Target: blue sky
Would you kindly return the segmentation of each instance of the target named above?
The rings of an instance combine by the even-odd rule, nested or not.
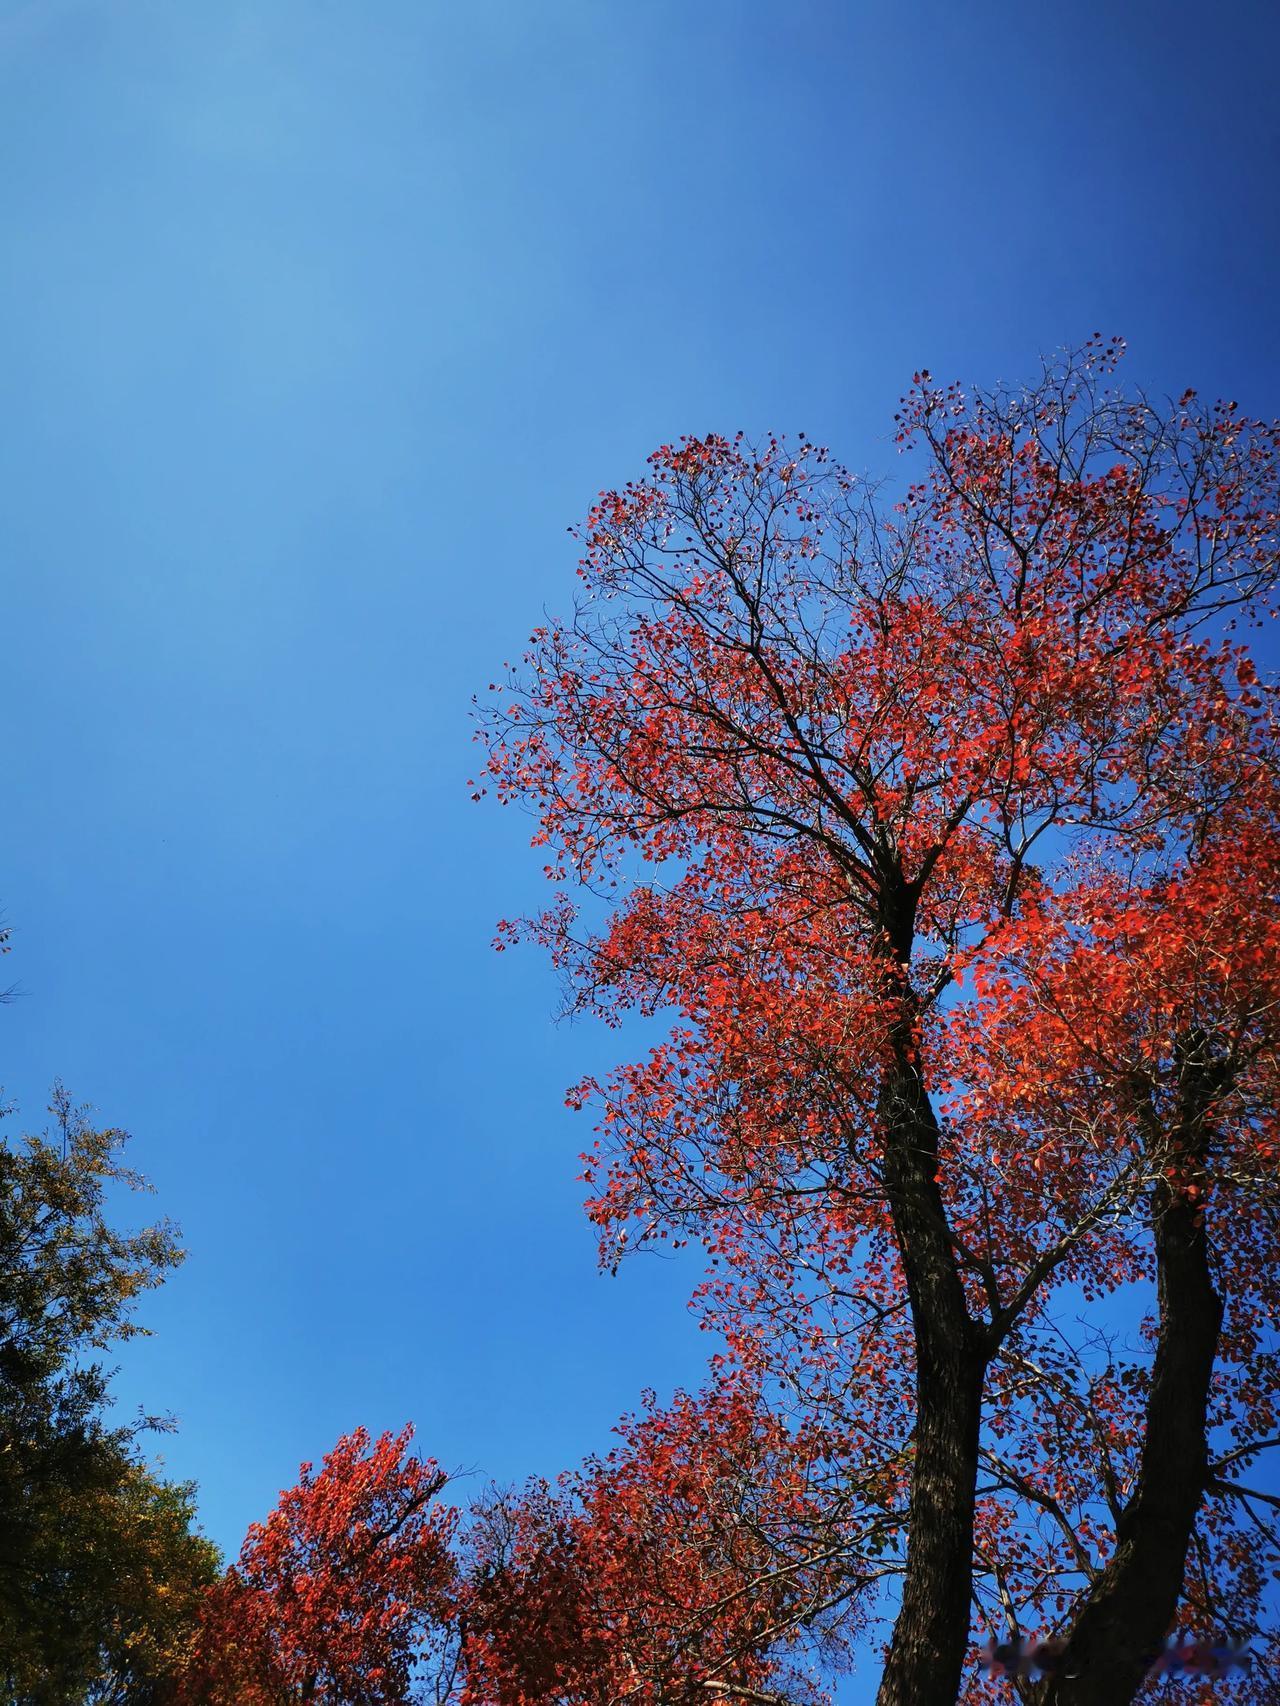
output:
[[[145,1312],[157,1335],[127,1357],[121,1397],[178,1414],[169,1468],[200,1480],[206,1527],[225,1548],[342,1429],[416,1419],[424,1450],[504,1480],[572,1464],[648,1386],[697,1381],[707,1346],[682,1308],[689,1273],[657,1260],[600,1278],[573,1176],[588,1129],[561,1106],[564,1084],[613,1058],[619,1039],[553,1023],[555,980],[533,954],[491,954],[493,921],[537,902],[541,885],[523,821],[469,801],[469,697],[572,590],[574,550],[564,531],[601,487],[633,476],[655,444],[685,431],[803,429],[859,468],[892,470],[892,409],[914,367],[948,377],[1020,378],[1043,351],[1103,329],[1129,338],[1131,379],[1232,395],[1260,414],[1278,403],[1276,8],[1183,3],[952,4],[945,0],[468,1],[0,0],[0,331],[4,654],[10,735],[0,752],[6,830],[0,901],[16,929],[0,1079],[36,1122],[53,1075],[135,1135],[134,1156],[185,1233],[190,1262]]]

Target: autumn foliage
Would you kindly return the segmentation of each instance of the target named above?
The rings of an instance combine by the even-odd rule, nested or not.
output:
[[[757,1394],[762,1427],[784,1407],[823,1441],[829,1495],[840,1499],[839,1602],[855,1627],[887,1570],[901,1578],[880,1701],[951,1706],[983,1626],[1049,1628],[1067,1639],[1071,1665],[1036,1698],[1101,1706],[1134,1698],[1153,1650],[1174,1626],[1257,1628],[1276,1555],[1268,1508],[1244,1477],[1277,1433],[1276,1291],[1277,744],[1270,698],[1233,626],[1267,617],[1277,575],[1278,432],[1189,393],[1168,406],[1111,389],[1118,346],[1096,341],[1024,389],[968,393],[918,374],[897,423],[914,474],[896,502],[803,440],[686,439],[655,452],[646,478],[601,496],[584,524],[577,613],[536,630],[523,663],[492,689],[486,789],[532,808],[556,896],[543,916],[503,930],[547,945],[584,1011],[667,1017],[668,1040],[571,1098],[596,1110],[600,1137],[586,1170],[604,1261],[663,1238],[707,1252],[698,1302]],[[793,1534],[778,1553],[801,1575],[821,1543]],[[619,1666],[636,1665],[637,1642],[608,1620]]]
[[[529,1706],[548,1701],[600,1706],[623,1697],[645,1702],[738,1695],[742,1689],[786,1688],[797,1699],[811,1687],[790,1662],[801,1627],[820,1628],[831,1597],[843,1599],[840,1499],[826,1486],[814,1442],[761,1414],[755,1393],[729,1384],[697,1399],[685,1396],[621,1424],[618,1448],[552,1487],[537,1482],[518,1496],[496,1495],[480,1507],[465,1609],[466,1702]]]
[[[208,1706],[266,1706],[297,1700],[356,1706],[409,1699],[415,1664],[428,1655],[434,1632],[447,1616],[453,1568],[449,1545],[456,1513],[436,1500],[446,1480],[435,1464],[406,1455],[412,1429],[371,1440],[363,1428],[345,1435],[326,1456],[318,1472],[308,1463],[264,1524],[251,1526],[237,1561],[208,1595],[178,1700]]]

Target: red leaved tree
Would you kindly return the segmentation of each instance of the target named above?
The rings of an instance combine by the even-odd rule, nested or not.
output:
[[[457,1513],[436,1501],[447,1479],[434,1463],[406,1455],[412,1429],[372,1441],[362,1428],[347,1435],[326,1455],[318,1473],[303,1463],[298,1484],[284,1493],[265,1524],[251,1526],[237,1562],[207,1595],[192,1655],[177,1692],[182,1706],[281,1706],[285,1702],[326,1702],[333,1706],[376,1706],[411,1699],[415,1673],[451,1617],[454,1568],[450,1547]]]
[[[587,1167],[605,1261],[661,1238],[701,1245],[708,1265],[699,1297],[754,1405],[732,1437],[807,1464],[802,1520],[767,1471],[748,1510],[718,1481],[704,1507],[681,1502],[687,1458],[665,1456],[639,1423],[625,1460],[517,1507],[469,1645],[477,1700],[677,1700],[768,1694],[772,1667],[820,1627],[831,1641],[869,1616],[886,1570],[900,1578],[880,1706],[953,1706],[976,1631],[1038,1627],[1069,1641],[1059,1673],[1017,1686],[1045,1706],[1122,1706],[1139,1694],[1153,1653],[1174,1627],[1256,1629],[1276,1555],[1271,1501],[1249,1479],[1277,1433],[1277,1248],[1278,750],[1270,701],[1231,626],[1264,615],[1277,577],[1280,433],[1188,394],[1166,406],[1110,388],[1117,346],[1095,341],[1023,389],[965,393],[918,374],[898,421],[915,479],[893,503],[807,442],[687,439],[657,451],[643,480],[601,496],[585,523],[577,614],[544,627],[489,703],[487,787],[533,808],[558,895],[543,917],[509,929],[547,944],[584,1010],[669,1017],[668,1040],[574,1097],[599,1109],[600,1142]],[[505,1633],[550,1605],[565,1654],[531,1682]],[[1237,1699],[1275,1698],[1263,1655]],[[766,1553],[787,1589],[760,1598]],[[597,1690],[564,1682],[576,1662]]]
[[[810,1680],[795,1662],[802,1632],[824,1633],[841,1653],[852,1627],[828,1628],[827,1613],[847,1599],[843,1514],[851,1495],[824,1472],[821,1439],[762,1414],[757,1393],[730,1379],[698,1398],[681,1397],[665,1412],[653,1407],[620,1425],[621,1446],[553,1487],[537,1482],[517,1496],[496,1495],[479,1509],[463,1603],[464,1706],[604,1706],[616,1701],[744,1700],[783,1688],[794,1701],[812,1694]]]

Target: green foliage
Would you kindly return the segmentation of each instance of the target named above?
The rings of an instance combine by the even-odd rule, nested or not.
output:
[[[16,1706],[64,1706],[154,1699],[162,1676],[186,1636],[198,1593],[217,1573],[213,1546],[191,1531],[193,1489],[160,1481],[141,1461],[136,1436],[156,1421],[108,1425],[108,1372],[91,1354],[145,1330],[132,1319],[136,1299],[183,1259],[172,1228],[164,1221],[126,1235],[107,1220],[108,1199],[117,1188],[146,1189],[141,1179],[121,1164],[124,1133],[93,1130],[59,1086],[53,1095],[54,1132],[0,1144],[0,1697]]]

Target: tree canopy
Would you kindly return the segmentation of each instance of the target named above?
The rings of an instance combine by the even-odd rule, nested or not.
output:
[[[284,1491],[266,1523],[251,1526],[237,1561],[203,1601],[198,1632],[178,1690],[179,1706],[274,1706],[280,1702],[326,1702],[333,1706],[377,1706],[410,1699],[418,1667],[437,1650],[454,1611],[449,1596],[455,1570],[449,1547],[457,1513],[436,1500],[447,1479],[435,1464],[407,1455],[412,1428],[371,1441],[363,1428],[341,1438],[317,1471],[304,1462],[297,1485]]]
[[[1028,1700],[1108,1706],[1131,1700],[1172,1627],[1257,1628],[1276,1555],[1270,1503],[1248,1480],[1276,1430],[1276,1258],[1277,744],[1273,710],[1238,626],[1267,618],[1276,581],[1280,435],[1227,405],[1122,395],[1111,381],[1120,346],[1097,339],[1021,388],[966,391],[917,373],[897,422],[912,474],[896,498],[806,441],[688,438],[655,452],[645,478],[599,497],[582,530],[581,595],[573,618],[538,627],[522,664],[493,686],[484,715],[488,790],[532,808],[557,896],[542,916],[504,929],[548,946],[581,1011],[668,1017],[667,1040],[575,1094],[600,1120],[586,1172],[604,1261],[664,1239],[706,1251],[698,1305],[728,1342],[723,1371],[754,1386],[757,1440],[782,1428],[806,1462],[813,1514],[776,1532],[755,1581],[822,1572],[821,1600],[758,1622],[757,1651],[723,1654],[701,1616],[685,1624],[688,1673],[712,1694],[766,1688],[783,1647],[807,1630],[838,1636],[872,1615],[887,1572],[899,1581],[880,1706],[953,1706],[980,1631],[1041,1627],[1066,1637],[1056,1674],[1015,1684]],[[648,1644],[609,1620],[635,1698],[667,1699]],[[1275,1685],[1260,1658],[1253,1699]]]
[[[0,1677],[5,1697],[20,1706],[67,1706],[84,1701],[142,1703],[156,1697],[176,1662],[202,1592],[216,1577],[217,1554],[192,1528],[193,1488],[165,1483],[146,1465],[136,1441],[154,1419],[114,1426],[108,1413],[108,1372],[92,1354],[144,1330],[133,1318],[135,1300],[182,1260],[172,1229],[162,1222],[130,1235],[114,1229],[108,1214],[108,1194],[117,1187],[142,1188],[142,1181],[122,1165],[123,1132],[94,1129],[59,1087],[53,1101],[54,1131],[0,1144]]]

